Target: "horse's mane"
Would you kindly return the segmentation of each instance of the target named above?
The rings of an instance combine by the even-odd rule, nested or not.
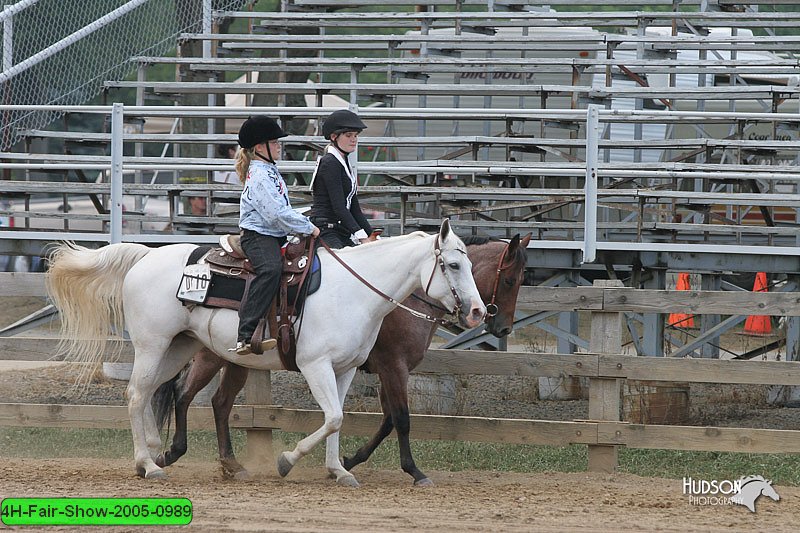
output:
[[[493,242],[497,242],[506,244],[506,241],[498,238],[492,237],[474,235],[470,235],[462,239],[462,240],[466,246],[475,245],[484,245]],[[518,261],[527,262],[527,257],[524,248],[518,248],[516,252],[516,258],[514,258],[515,262]]]
[[[465,245],[482,245],[491,242],[495,241],[499,242],[499,239],[489,238],[491,237],[480,236],[474,235],[470,235],[462,239]]]
[[[382,239],[352,247],[344,247],[335,251],[336,255],[347,254],[357,250],[362,250],[366,247],[378,247],[389,244],[398,242],[401,240],[410,240],[413,238],[420,238],[429,237],[430,235],[421,231],[416,231],[411,233],[390,238]]]
[[[763,477],[764,476],[758,475],[751,475],[740,479],[741,485],[744,486],[744,485],[753,481],[760,481],[768,483],[770,482]]]

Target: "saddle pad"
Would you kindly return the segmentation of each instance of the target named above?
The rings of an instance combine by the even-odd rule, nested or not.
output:
[[[200,260],[213,248],[209,246],[200,246],[191,253],[188,259],[176,297],[186,305],[200,305],[213,308],[225,308],[238,310],[244,294],[246,284],[244,279],[224,276],[210,271],[210,282],[203,284],[204,293],[195,290],[194,294],[186,289],[193,286],[194,277],[191,270],[201,265]]]
[[[205,298],[201,301],[194,299],[177,297],[186,305],[193,304],[213,308],[225,308],[238,310],[245,291],[245,280],[238,277],[228,277],[212,271]],[[303,291],[297,305],[297,312],[300,312],[305,297],[317,291],[321,283],[321,272],[319,259],[315,257],[312,267],[312,271],[303,285],[308,287],[308,291]],[[194,265],[212,248],[208,246],[201,246],[191,253],[187,262],[187,267]],[[299,287],[290,287],[287,295],[292,302]],[[182,279],[182,286],[186,280]],[[180,287],[176,295],[180,294]]]

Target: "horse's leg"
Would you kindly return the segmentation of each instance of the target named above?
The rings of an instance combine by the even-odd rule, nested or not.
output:
[[[162,467],[171,465],[186,453],[188,447],[187,442],[187,420],[188,410],[192,401],[198,392],[204,388],[213,378],[225,362],[205,347],[195,354],[193,362],[179,390],[175,391],[175,429],[173,439],[169,450],[165,451],[156,458],[156,464]]]
[[[383,415],[384,415],[380,426],[371,439],[354,453],[353,457],[343,457],[343,466],[349,471],[360,464],[368,460],[371,455],[394,428],[392,420],[390,408],[387,402],[385,388],[381,385],[380,392],[380,399]]]
[[[224,475],[238,480],[250,479],[250,475],[244,467],[236,460],[231,441],[229,422],[230,414],[238,392],[245,386],[249,369],[228,363],[224,368],[221,378],[219,387],[212,398],[212,404],[214,413],[216,430],[218,442],[219,456]]]
[[[150,434],[148,430],[149,421],[146,414],[150,401],[158,385],[155,382],[159,373],[159,364],[161,352],[156,351],[145,353],[137,351],[134,361],[133,371],[127,388],[128,406],[134,449],[134,457],[137,474],[146,478],[158,478],[165,477],[163,470],[154,463],[150,450]]]
[[[353,475],[347,471],[342,464],[339,457],[339,442],[340,432],[337,431],[328,436],[326,443],[326,465],[330,475],[336,479],[338,483],[347,486],[358,487],[358,483]],[[339,406],[343,409],[345,398],[356,372],[356,368],[352,368],[345,373],[337,377],[337,386],[339,401]]]
[[[336,377],[331,364],[327,361],[315,361],[301,368],[303,374],[316,401],[324,413],[324,423],[320,428],[298,442],[295,448],[290,452],[283,452],[278,459],[278,471],[281,476],[285,477],[298,460],[309,453],[313,448],[330,435],[338,431],[342,425],[343,414],[339,399]],[[342,467],[342,475],[350,475]],[[352,476],[350,479],[355,480]]]
[[[392,359],[398,362],[391,366],[380,366],[378,371],[381,383],[380,396],[382,409],[384,416],[381,425],[375,435],[364,445],[356,451],[352,458],[344,457],[344,466],[349,470],[366,461],[394,428],[397,432],[402,469],[414,478],[414,484],[420,486],[432,485],[432,481],[422,472],[417,468],[411,451],[409,438],[410,430],[410,419],[407,390],[409,371],[404,358]]]
[[[144,425],[148,450],[152,459],[156,461],[160,454],[161,450],[161,440],[151,401],[149,401],[145,407],[144,416],[145,423]],[[153,390],[154,394],[157,388]]]
[[[165,473],[154,461],[150,451],[153,438],[158,439],[158,431],[152,411],[151,400],[155,391],[159,385],[178,373],[191,357],[193,352],[197,349],[197,341],[183,335],[179,335],[172,340],[150,337],[146,342],[134,341],[135,353],[133,370],[127,390],[128,398],[128,408],[131,425],[134,448],[135,467],[139,475],[148,479],[165,477]]]
[[[384,395],[398,439],[401,466],[403,470],[414,478],[414,485],[421,486],[430,486],[434,483],[422,472],[418,468],[415,463],[410,446],[410,418],[407,389],[408,383],[408,368],[404,365],[400,365],[391,372],[384,372],[380,373],[382,399]]]

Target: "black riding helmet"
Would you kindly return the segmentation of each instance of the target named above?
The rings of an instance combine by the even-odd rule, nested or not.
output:
[[[329,141],[331,135],[351,131],[355,131],[359,132],[367,128],[366,124],[353,112],[345,109],[338,110],[330,114],[324,122],[322,128],[322,135]]]
[[[256,115],[248,118],[241,126],[238,135],[238,144],[245,149],[251,149],[258,144],[281,138],[288,135],[274,119],[265,115]],[[269,157],[268,161],[274,164],[274,159],[268,144],[267,147]],[[256,154],[259,158],[261,155]]]

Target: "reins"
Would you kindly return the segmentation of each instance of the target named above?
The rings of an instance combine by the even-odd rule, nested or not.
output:
[[[382,292],[357,273],[338,256],[327,244],[322,238],[318,238],[319,243],[323,246],[325,250],[350,273],[363,284],[382,298],[386,300],[395,306],[406,311],[412,315],[423,320],[441,325],[448,325],[452,322],[425,314],[408,307]],[[438,236],[436,242],[436,249],[437,260],[442,262],[442,268],[444,269],[443,263],[438,245]],[[451,290],[455,295],[455,289],[450,285]],[[436,270],[434,265],[434,270],[431,275],[431,279]],[[427,286],[430,287],[430,280]],[[457,302],[460,302],[457,296]]]

